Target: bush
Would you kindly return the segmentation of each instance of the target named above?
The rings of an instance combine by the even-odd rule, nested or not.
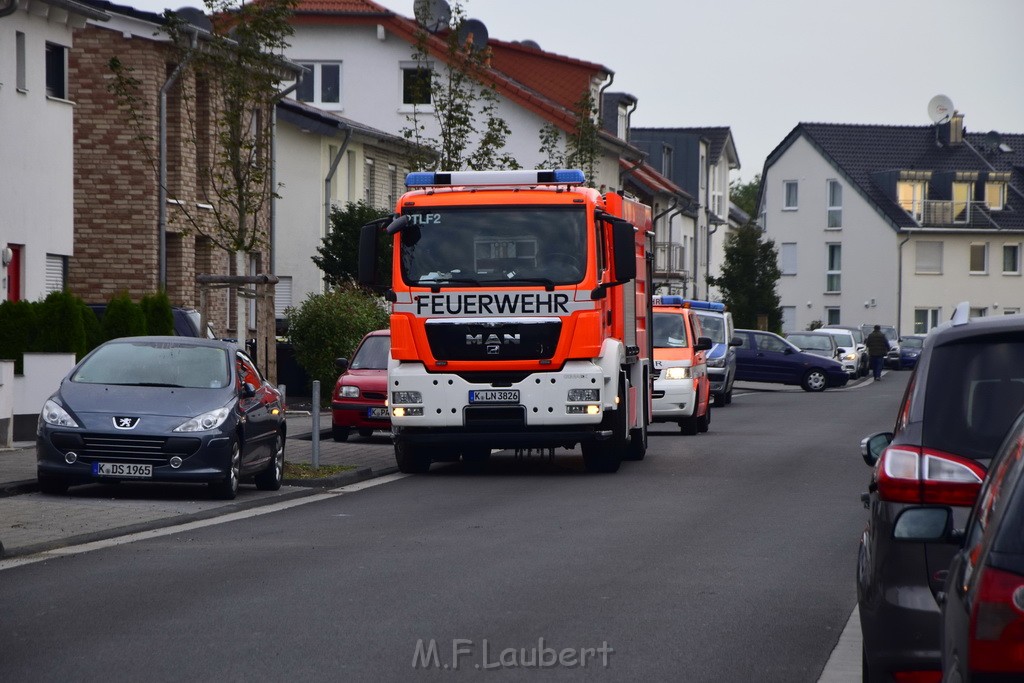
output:
[[[100,322],[94,310],[86,304],[81,299],[77,299],[77,302],[80,307],[86,339],[86,352],[89,352],[104,341],[103,330]]]
[[[171,305],[167,294],[162,291],[157,293],[144,296],[141,301],[141,306],[146,322],[146,335],[174,335],[174,323]]]
[[[15,374],[23,374],[23,353],[33,349],[35,335],[38,328],[36,317],[36,306],[28,301],[12,301],[6,300],[0,303],[0,359],[15,360]]]
[[[311,380],[319,380],[321,384],[321,397],[329,400],[333,386],[338,374],[333,361],[339,357],[350,357],[361,338],[369,331],[388,327],[388,314],[381,299],[354,286],[345,286],[322,295],[312,294],[297,308],[288,309],[289,334],[299,364],[305,369]]]
[[[141,336],[146,334],[146,319],[141,306],[133,302],[126,291],[113,297],[108,304],[102,320],[102,327],[105,340],[133,336]]]
[[[43,352],[73,352],[79,360],[84,356],[87,350],[87,339],[82,316],[82,305],[79,299],[66,291],[53,291],[41,302],[37,303],[37,337],[33,349]]]

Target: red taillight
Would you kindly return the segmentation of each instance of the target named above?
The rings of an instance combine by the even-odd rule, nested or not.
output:
[[[898,683],[941,683],[942,672],[933,670],[925,670],[921,671],[902,671],[892,672],[892,678]]]
[[[972,506],[979,490],[986,472],[974,461],[947,453],[904,446],[890,446],[883,453],[878,462],[876,480],[880,500],[891,502],[938,504],[956,506]]]
[[[1024,577],[989,567],[982,567],[971,611],[971,620],[969,654],[970,667],[972,671],[1012,673],[1024,672]]]

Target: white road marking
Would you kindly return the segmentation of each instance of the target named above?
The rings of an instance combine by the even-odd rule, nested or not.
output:
[[[326,491],[322,493],[251,509],[227,514],[214,518],[194,521],[163,528],[129,534],[119,537],[51,550],[29,556],[0,561],[0,571],[65,556],[75,555],[93,551],[166,536],[277,512],[307,504],[319,502],[376,486],[393,482],[411,475],[397,473]]]
[[[858,683],[861,679],[861,662],[862,636],[860,630],[859,609],[855,607],[841,635],[824,668],[818,683]]]

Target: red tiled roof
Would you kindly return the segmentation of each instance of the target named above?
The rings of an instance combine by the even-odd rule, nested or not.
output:
[[[491,39],[489,45],[492,51],[491,66],[514,80],[542,94],[570,110],[574,110],[582,95],[590,91],[591,81],[596,75],[605,78],[613,73],[604,66],[549,53],[538,49]]]
[[[299,0],[294,10],[295,14],[304,13],[318,13],[372,16],[389,16],[394,15],[391,11],[369,0]]]

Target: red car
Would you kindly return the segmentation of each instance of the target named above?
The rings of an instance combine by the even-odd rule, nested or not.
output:
[[[390,429],[390,418],[386,402],[387,392],[387,368],[390,355],[390,331],[385,329],[370,332],[360,342],[351,361],[344,358],[336,359],[336,366],[342,372],[336,383],[332,397],[332,415],[333,437],[335,441],[345,441],[354,428],[360,436],[369,437],[375,429]]]

